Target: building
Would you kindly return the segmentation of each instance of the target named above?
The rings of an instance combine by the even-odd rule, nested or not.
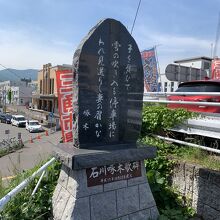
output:
[[[21,81],[11,81],[10,80],[6,81],[0,82],[0,101],[1,105],[11,104],[20,105],[26,105],[30,103],[31,101],[31,97],[33,89],[29,87],[27,87],[25,82]]]
[[[36,80],[37,81],[32,80],[31,82],[28,82],[28,87],[32,87],[34,91],[37,91],[38,87],[38,81]]]
[[[32,96],[31,98],[33,89],[32,87],[20,86],[12,86],[11,89],[11,102],[10,104],[19,105],[29,105],[30,102],[31,104]],[[7,101],[8,103],[9,104],[9,100]]]
[[[211,68],[212,58],[207,57],[203,56],[201,57],[195,57],[186,59],[178,60],[174,61],[174,63],[178,64],[183,66],[192,67],[204,70],[206,71],[208,76],[210,77],[211,72]]]
[[[58,113],[58,101],[57,90],[56,75],[56,71],[61,70],[72,70],[72,65],[65,64],[61,65],[53,66],[50,63],[43,65],[43,69],[41,69],[38,73],[38,88],[36,93],[32,95],[32,106],[33,108],[55,113]]]
[[[189,67],[201,69],[206,71],[208,77],[211,77],[211,68],[212,58],[211,58],[203,56],[199,57],[196,57],[183,59],[174,61],[175,64],[180,64],[178,65]],[[161,79],[162,91],[165,92],[172,92],[176,90],[177,89],[180,82],[174,81],[169,81],[166,77],[165,73],[163,74],[161,74]]]

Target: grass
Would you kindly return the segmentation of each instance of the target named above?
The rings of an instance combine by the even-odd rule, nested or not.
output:
[[[197,164],[203,167],[214,170],[220,171],[220,156],[215,155],[214,153],[210,153],[201,149],[196,148],[192,148],[184,146],[181,146],[178,154],[175,154],[175,158],[176,158],[179,160],[183,160],[188,162],[191,163]]]
[[[195,148],[187,146],[176,145],[153,137],[146,137],[144,141],[147,144],[158,147],[158,150],[163,152],[167,155],[177,160],[185,161],[190,163],[197,164],[205,168],[220,171],[220,156],[216,154],[197,148]]]
[[[19,193],[7,204],[2,212],[0,212],[0,219],[21,219],[25,220],[34,219],[50,219],[51,215],[51,205],[53,192],[58,178],[61,166],[59,162],[55,161],[54,163],[47,168],[46,174],[42,180],[38,189],[37,193],[32,197],[31,194],[33,190],[37,183],[39,176],[34,179],[28,186]],[[15,178],[10,182],[8,186],[3,186],[2,180],[0,183],[0,197],[2,197],[14,188],[23,180],[30,176],[34,172],[45,162],[42,162],[34,168],[23,173],[17,174]]]
[[[2,149],[0,149],[0,158],[13,152],[22,148],[23,148],[24,144],[23,146],[23,142],[22,144],[18,143],[14,144],[13,146]]]

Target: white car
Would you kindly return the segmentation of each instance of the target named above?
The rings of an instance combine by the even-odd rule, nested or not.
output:
[[[44,130],[37,120],[27,120],[26,125],[26,130],[28,130],[30,132],[39,132],[44,131]]]
[[[19,127],[25,127],[26,123],[26,120],[24,116],[22,115],[12,115],[11,122],[12,125]]]

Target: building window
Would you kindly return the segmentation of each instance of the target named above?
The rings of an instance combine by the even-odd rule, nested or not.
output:
[[[54,92],[54,79],[50,79],[50,94],[53,94]]]
[[[159,82],[158,85],[157,91],[160,92],[161,90],[161,82]]]
[[[208,62],[204,62],[204,68],[202,69],[207,70],[211,69],[210,68],[210,63]]]
[[[20,99],[21,104],[23,104],[23,99]]]
[[[174,82],[171,82],[171,92],[175,91],[174,90]]]
[[[42,94],[42,80],[40,80],[40,94]]]
[[[164,82],[164,92],[167,92],[167,82]]]

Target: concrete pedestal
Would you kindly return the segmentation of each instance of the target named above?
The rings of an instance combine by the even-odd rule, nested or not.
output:
[[[159,214],[146,177],[146,173],[143,160],[141,163],[142,176],[126,180],[123,180],[91,187],[87,187],[87,182],[86,169],[78,170],[73,170],[64,165],[63,165],[58,182],[53,197],[53,212],[55,220],[108,220],[137,220],[158,219]]]

